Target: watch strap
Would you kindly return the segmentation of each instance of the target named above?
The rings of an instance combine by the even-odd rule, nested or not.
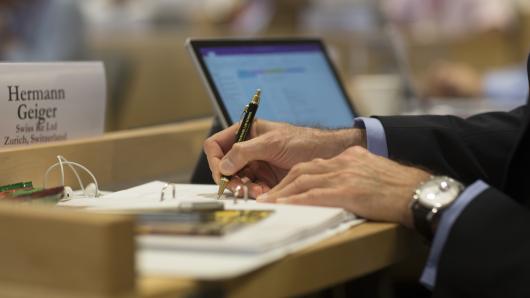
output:
[[[415,199],[411,207],[413,216],[413,221],[415,229],[426,239],[431,242],[433,238],[433,230],[431,222],[428,218],[431,212],[431,209],[425,207],[420,204],[419,200]]]

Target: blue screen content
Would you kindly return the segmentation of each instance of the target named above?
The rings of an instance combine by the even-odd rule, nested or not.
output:
[[[353,121],[353,114],[330,67],[322,50],[318,45],[308,44],[299,45],[269,45],[202,48],[200,52],[232,122],[238,122],[244,107],[250,100],[258,88],[262,90],[262,97],[257,114],[257,118],[291,123],[297,125],[328,128],[352,127]]]

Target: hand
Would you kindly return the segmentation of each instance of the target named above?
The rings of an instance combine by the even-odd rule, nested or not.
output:
[[[238,124],[233,125],[207,139],[204,144],[204,148],[214,181],[218,184],[221,173],[225,175],[236,175],[227,186],[232,192],[239,185],[245,183],[249,188],[249,196],[255,197],[269,190],[278,183],[294,165],[317,158],[331,158],[353,145],[366,145],[364,130],[358,129],[348,129],[328,131],[317,129],[299,127],[284,123],[272,122],[258,119],[253,123],[250,140],[234,144]]]
[[[408,206],[415,190],[421,182],[426,180],[430,177],[429,173],[413,167],[405,166],[385,158],[373,154],[361,147],[355,145],[332,159],[317,159],[294,166],[280,183],[267,193],[258,197],[258,201],[294,204],[316,205],[343,208],[362,217],[373,220],[397,222],[412,228],[412,216]]]

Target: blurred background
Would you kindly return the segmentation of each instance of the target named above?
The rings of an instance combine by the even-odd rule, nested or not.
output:
[[[213,115],[210,101],[188,54],[183,47],[186,37],[316,36],[325,39],[335,63],[353,101],[362,115],[409,114],[429,113],[465,115],[493,109],[506,110],[525,102],[528,94],[528,83],[526,75],[526,58],[530,48],[530,0],[292,0],[0,0],[0,61],[101,60],[105,62],[108,85],[107,131],[118,130],[189,120]]]

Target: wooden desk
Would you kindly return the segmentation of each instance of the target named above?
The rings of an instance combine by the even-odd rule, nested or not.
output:
[[[382,223],[366,223],[352,228],[346,232],[331,238],[311,247],[287,257],[246,276],[222,283],[229,297],[283,297],[306,294],[319,289],[329,287],[351,279],[356,278],[389,266],[401,260],[412,252],[420,243],[418,238],[410,231],[394,224]]]
[[[72,297],[182,297],[208,289],[221,291],[230,297],[274,297],[304,294],[373,272],[397,262],[409,254],[420,243],[413,233],[394,224],[380,223],[366,223],[244,276],[217,282],[204,282],[177,277],[171,278],[135,274],[134,257],[135,245],[133,240],[134,230],[133,219],[125,216],[90,214],[77,211],[57,208],[0,204],[0,272],[0,297]],[[42,181],[42,175],[58,154],[85,165],[94,172],[103,188],[114,189],[191,171],[210,125],[209,118],[178,124],[108,134],[102,137],[11,149],[0,151],[0,184],[32,179],[38,186]]]

